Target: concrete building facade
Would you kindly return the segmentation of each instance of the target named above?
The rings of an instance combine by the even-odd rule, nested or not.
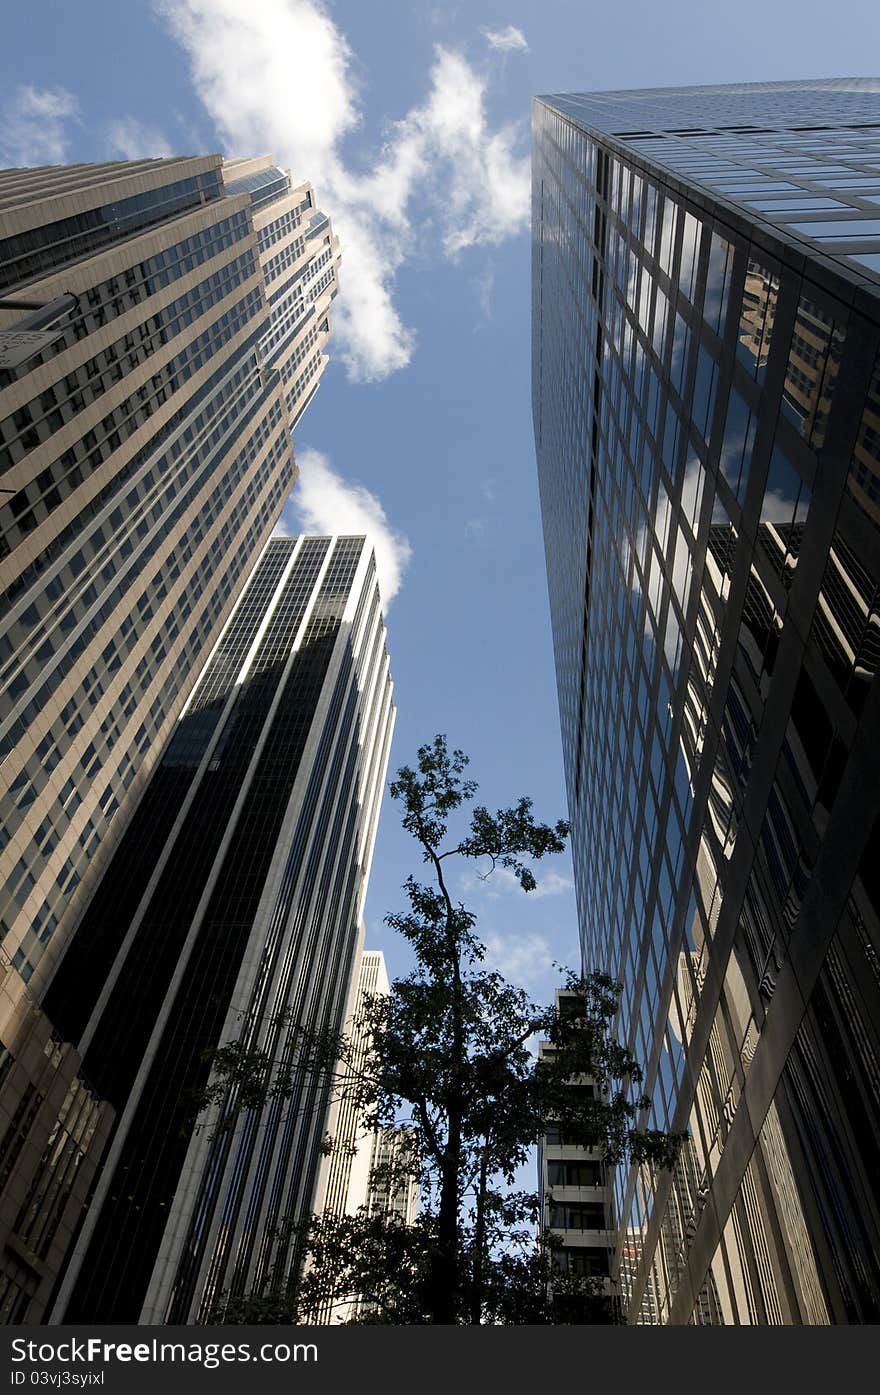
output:
[[[368,1204],[374,1140],[374,1133],[364,1128],[353,1091],[346,1088],[345,1070],[340,1067],[335,1096],[328,1115],[327,1131],[328,1143],[332,1149],[322,1160],[316,1190],[316,1213],[336,1215],[353,1215]],[[383,952],[363,948],[364,929],[362,925],[359,956],[352,980],[349,1006],[346,1012],[345,1027],[346,1036],[353,1047],[352,1068],[355,1074],[366,1065],[371,1040],[360,1019],[367,999],[375,995],[387,997],[390,986]]]
[[[328,1113],[327,1136],[328,1151],[321,1163],[317,1184],[314,1211],[318,1214],[338,1216],[362,1214],[396,1217],[404,1225],[411,1225],[417,1215],[420,1191],[417,1179],[412,1176],[412,1157],[405,1152],[405,1131],[398,1128],[366,1129],[356,1102],[356,1091],[346,1087],[346,1071],[340,1067],[335,1096]],[[368,998],[388,998],[390,987],[383,952],[362,949],[352,984],[350,1006],[346,1015],[346,1033],[354,1048],[350,1069],[355,1076],[369,1064],[370,1036],[361,1017]],[[361,1296],[353,1293],[349,1298],[328,1300],[315,1319],[323,1324],[350,1321],[364,1308]]]
[[[572,1279],[593,1281],[607,1306],[606,1315],[610,1321],[619,1306],[610,1271],[618,1243],[613,1182],[615,1169],[606,1163],[601,1146],[588,1148],[568,1137],[558,1121],[548,1120],[545,1132],[539,1139],[537,1153],[539,1194],[543,1203],[543,1228],[554,1236],[557,1246],[552,1255],[553,1271]],[[583,1014],[583,1000],[576,993],[557,988],[555,996],[557,1014]],[[594,1080],[583,1079],[571,1082],[572,1088],[588,1092],[589,1099],[596,1099]],[[539,1059],[546,1060],[554,1056],[556,1048],[543,1040],[539,1045]]]
[[[70,292],[76,307],[55,326],[58,336],[30,358],[0,370],[0,879],[0,1033],[5,1061],[0,1099],[0,1321],[36,1320],[83,1204],[108,1124],[108,1107],[82,1073],[79,1053],[42,1011],[80,920],[141,797],[190,689],[296,479],[290,431],[314,391],[323,368],[339,249],[308,184],[296,184],[268,158],[226,162],[206,156],[0,172],[0,296],[0,332],[22,321],[21,301],[44,304]],[[46,1194],[34,1191],[34,1178],[53,1159]]]

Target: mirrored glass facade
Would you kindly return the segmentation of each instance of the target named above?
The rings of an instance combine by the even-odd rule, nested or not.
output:
[[[880,884],[880,690],[876,681],[880,624],[880,145],[880,83],[843,81],[541,97],[533,109],[533,408],[562,731],[585,968],[611,971],[624,985],[622,1023],[631,1048],[647,1069],[655,1125],[689,1132],[675,1174],[620,1169],[614,1186],[621,1233],[616,1273],[630,1322],[821,1324],[880,1319]]]

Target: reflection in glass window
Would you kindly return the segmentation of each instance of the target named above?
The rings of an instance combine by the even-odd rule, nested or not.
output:
[[[698,353],[693,395],[692,415],[695,424],[701,435],[708,441],[711,429],[718,379],[718,365],[705,348],[701,346]]]
[[[678,392],[682,394],[685,378],[690,334],[687,324],[681,316],[676,313],[674,323],[670,369],[670,377]]]
[[[668,402],[664,424],[662,447],[662,458],[670,477],[675,475],[679,443],[681,434],[680,421],[671,404]]]
[[[686,213],[684,220],[679,275],[680,288],[689,300],[693,301],[699,255],[702,226],[692,214]]]
[[[664,199],[661,228],[660,249],[660,263],[663,270],[667,275],[671,275],[673,249],[675,244],[675,235],[678,216],[678,208],[672,200],[668,197]]]
[[[664,641],[664,651],[674,682],[678,675],[682,652],[682,636],[675,604],[670,600],[667,611]]]
[[[786,589],[791,586],[803,537],[805,524],[811,501],[810,489],[777,446],[772,454],[761,512],[761,520],[758,531],[759,543]]]
[[[620,214],[623,221],[627,222],[631,230],[637,237],[640,229],[642,203],[644,183],[641,177],[627,171],[624,180],[624,194],[621,205]],[[632,183],[632,198],[631,207],[628,212],[630,178]]]
[[[676,538],[673,559],[673,576],[672,581],[673,593],[679,604],[683,615],[687,615],[687,610],[693,571],[692,545],[686,529],[680,528]]]
[[[806,518],[811,498],[810,490],[798,472],[778,445],[772,453],[761,511],[761,521],[784,526],[803,523]]]
[[[712,771],[711,786],[706,808],[707,823],[706,828],[714,835],[720,855],[729,860],[734,849],[738,827],[738,817],[735,804],[733,780],[728,753],[725,748],[725,741],[730,741],[729,724],[725,717],[721,740],[717,746],[715,763]]]
[[[711,243],[704,300],[704,318],[711,329],[720,336],[723,336],[728,300],[733,259],[733,245],[717,234],[713,232]]]
[[[830,549],[812,626],[811,639],[821,651],[826,664],[854,714],[860,714],[871,682],[880,664],[880,591],[872,569],[838,531]]]
[[[726,602],[735,566],[738,537],[736,529],[729,518],[720,495],[716,495],[713,507],[704,575],[704,586],[711,583],[719,602]],[[721,617],[721,607],[715,604],[715,612]]]
[[[648,185],[645,196],[645,225],[643,235],[643,244],[649,252],[653,252],[654,236],[656,221],[658,197],[656,188],[652,185]]]
[[[696,533],[705,483],[705,469],[698,455],[691,455],[686,465],[681,494],[681,505],[682,515],[688,522],[693,532]]]
[[[750,257],[745,278],[737,351],[738,356],[758,382],[763,381],[769,355],[770,343],[776,314],[779,284],[779,277]]]
[[[877,356],[861,419],[847,479],[847,488],[850,495],[875,528],[880,529],[880,356]]]
[[[757,421],[741,396],[734,387],[730,392],[721,450],[720,461],[723,474],[741,507],[745,496],[755,436]]]
[[[834,390],[838,374],[844,336],[842,328],[809,299],[803,295],[799,303],[792,339],[783,392],[783,410],[807,441],[817,448],[823,444]]]

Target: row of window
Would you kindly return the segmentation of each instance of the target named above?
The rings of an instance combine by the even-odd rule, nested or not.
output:
[[[256,271],[256,262],[252,252],[247,251],[224,266],[186,293],[144,320],[141,324],[80,364],[56,384],[43,390],[38,397],[20,407],[0,423],[0,470],[6,469],[37,447],[139,365],[161,349]]]
[[[120,240],[222,196],[221,172],[215,169],[158,188],[73,215],[0,240],[0,289],[22,284]]]
[[[211,547],[211,556],[225,563],[217,578],[211,565],[193,572],[182,601],[140,661],[130,683],[136,698],[165,670],[167,651],[190,614],[198,616],[191,643],[203,644],[247,559],[246,547],[227,557],[229,543],[238,525],[236,515],[227,515],[229,498],[260,449],[265,434],[252,437],[245,449],[238,454],[222,488],[214,493],[209,508],[200,515],[198,527],[186,538],[179,563],[172,556],[158,581],[163,585],[191,558],[199,540],[209,535],[212,523],[225,515],[226,520]],[[276,478],[247,535],[251,541],[260,535],[289,486],[289,478],[281,467],[290,454],[285,432],[277,434],[266,461],[268,478]],[[54,759],[50,751],[48,759],[25,766],[19,779],[19,806],[3,821],[8,832],[17,825],[32,798],[45,782]],[[134,764],[122,762],[105,792],[105,807],[97,806],[95,815],[103,829],[112,818],[123,792],[135,774]],[[71,778],[59,795],[63,813],[52,815],[54,825],[69,823],[81,801],[80,790],[90,787],[86,770],[75,780]],[[158,729],[180,686],[173,672],[148,716],[154,730]],[[55,927],[41,927],[39,934],[28,932],[27,962],[21,970],[28,978]],[[60,916],[73,889],[68,872],[62,870],[47,906]],[[92,759],[92,778],[110,754],[114,729],[108,728],[105,738],[106,755],[96,749],[91,759],[88,747],[80,760],[80,766]],[[95,845],[81,837],[73,868],[78,878]],[[261,480],[251,479],[242,502],[243,509],[261,491]],[[103,691],[103,681],[94,682],[86,705],[90,708]],[[133,696],[122,708],[120,721],[128,720],[135,705]],[[40,871],[45,853],[36,860],[34,871]],[[212,598],[209,606],[204,603],[206,593]],[[135,639],[140,631],[132,630]]]
[[[130,596],[132,566],[142,567],[163,545],[164,532],[182,518],[210,478],[210,463],[222,438],[228,438],[232,426],[259,418],[261,403],[259,387],[250,368],[243,366],[222,392],[192,420],[176,444],[182,467],[162,475],[157,467],[143,475],[125,501],[130,511],[127,522],[121,509],[116,509],[107,521],[107,530],[97,529],[75,559],[68,561],[69,587],[46,588],[47,600],[64,599],[58,610],[58,628],[49,627],[50,607],[36,602],[19,618],[29,647],[40,641],[40,646],[15,679],[8,679],[6,691],[0,701],[0,712],[5,718],[16,712],[23,694],[42,678],[42,686],[18,715],[17,725],[22,734],[123,599]],[[270,427],[277,426],[281,415],[276,405],[265,415]],[[49,678],[45,672],[54,652],[57,656]],[[100,572],[91,560],[102,551]],[[77,588],[79,573],[84,573],[85,586]],[[127,633],[132,627],[131,618],[122,622]],[[101,585],[104,589],[100,606],[96,606]],[[118,578],[111,590],[107,585],[114,577]]]

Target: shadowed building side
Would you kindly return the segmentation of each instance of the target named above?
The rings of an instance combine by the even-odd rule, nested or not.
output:
[[[270,540],[193,694],[154,776],[157,802],[144,803],[86,914],[67,964],[84,986],[95,958],[108,966],[100,993],[51,1004],[81,1048],[86,1070],[120,1116],[51,1320],[55,1321],[201,1321],[222,1294],[260,1293],[292,1260],[283,1224],[309,1211],[326,1120],[327,1085],[306,1073],[295,1077],[292,1096],[249,1109],[234,1084],[199,1116],[198,1098],[210,1079],[210,1052],[231,1040],[268,1054],[281,1070],[296,1059],[298,1027],[342,1026],[395,715],[374,559],[363,537]],[[120,919],[118,895],[128,883],[126,913]],[[128,857],[141,838],[145,844],[137,861]]]

